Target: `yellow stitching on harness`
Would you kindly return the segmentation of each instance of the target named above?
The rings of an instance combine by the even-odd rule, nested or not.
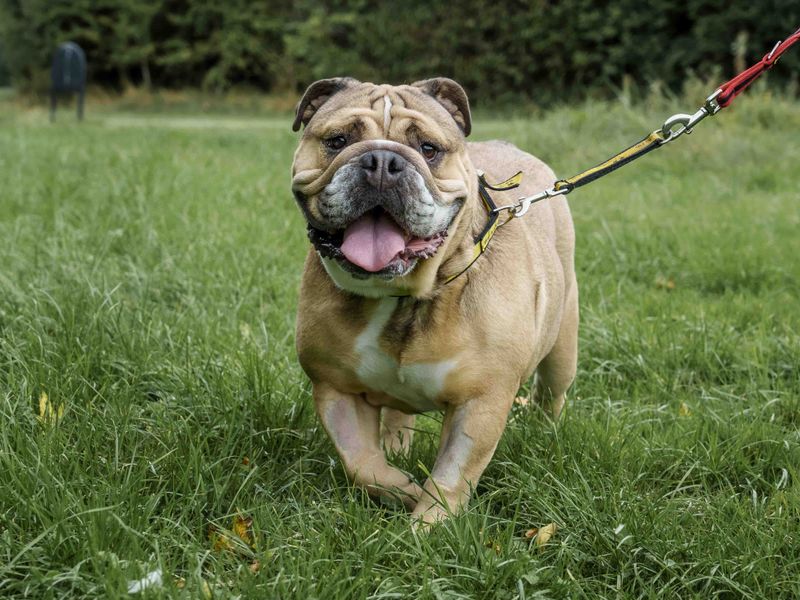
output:
[[[474,244],[472,258],[470,264],[467,268],[482,254],[484,253],[495,233],[500,227],[510,221],[514,217],[510,217],[502,221],[499,218],[488,231],[484,235],[480,240]]]
[[[452,275],[445,280],[445,285],[458,277],[471,267],[472,265],[486,250],[497,229],[509,222],[513,217],[513,213],[503,221],[499,217],[493,224],[473,246],[472,258],[467,266],[461,271]],[[502,191],[520,186],[523,174],[521,171],[496,186],[487,183],[482,172],[479,175],[479,182],[486,188]],[[494,208],[487,199],[488,194],[478,193],[490,217],[492,215]]]
[[[488,183],[483,174],[479,177],[484,186],[492,190],[499,191],[507,191],[518,187],[521,183],[523,175],[523,171],[520,171],[507,179],[499,183],[493,184]]]
[[[499,192],[504,192],[519,187],[522,182],[522,171],[518,171],[506,180],[499,183],[489,183],[486,179],[486,174],[482,171],[478,171],[478,179],[485,188]]]
[[[498,227],[500,223],[500,219],[497,219],[493,225],[486,233],[483,237],[476,245],[476,249],[478,249],[478,254],[484,252],[489,243]]]
[[[445,283],[448,283],[462,274],[472,266],[472,265],[485,251],[494,234],[501,224],[505,224],[508,220],[501,222],[499,218],[488,231],[484,235],[481,239],[473,245],[472,257],[468,265],[461,271],[452,275],[445,280]]]

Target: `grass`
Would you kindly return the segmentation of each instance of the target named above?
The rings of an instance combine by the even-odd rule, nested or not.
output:
[[[307,382],[293,355],[293,321],[301,264],[307,248],[302,221],[289,193],[289,168],[295,140],[288,118],[216,121],[193,127],[178,119],[89,113],[81,127],[65,114],[53,127],[42,113],[0,112],[0,596],[6,598],[127,597],[128,582],[162,568],[165,586],[149,588],[141,597],[290,598],[787,598],[800,596],[800,206],[798,199],[800,105],[761,94],[743,100],[687,137],[570,196],[577,229],[577,263],[582,313],[580,370],[564,420],[553,428],[534,410],[517,407],[468,512],[423,537],[411,535],[406,515],[376,504],[347,484],[333,449],[314,417]],[[705,95],[638,106],[592,103],[527,118],[478,120],[474,139],[505,138],[544,158],[564,177],[599,161],[656,127],[666,115],[691,108]],[[236,514],[252,516],[255,547],[236,552],[214,551],[208,528],[230,528]],[[400,464],[421,479],[435,456],[436,434],[419,434],[412,456]],[[553,522],[560,528],[541,552],[524,534],[529,528]],[[38,420],[38,403],[44,391],[63,417]],[[436,431],[434,415],[422,427]]]

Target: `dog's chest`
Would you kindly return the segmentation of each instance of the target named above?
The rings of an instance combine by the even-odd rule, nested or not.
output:
[[[356,338],[355,347],[357,358],[356,374],[362,384],[372,390],[383,393],[399,400],[415,410],[422,411],[434,410],[440,408],[435,401],[444,389],[448,375],[456,368],[457,361],[453,359],[399,364],[397,360],[382,350],[380,346],[380,338],[398,303],[398,298],[385,298],[380,300],[366,327]]]

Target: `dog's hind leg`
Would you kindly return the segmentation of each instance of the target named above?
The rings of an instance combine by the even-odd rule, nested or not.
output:
[[[407,455],[409,451],[414,431],[415,415],[406,413],[392,408],[384,407],[381,412],[381,431],[382,445],[385,451],[390,454],[398,454]]]
[[[578,343],[578,328],[579,316],[577,283],[573,280],[568,288],[564,311],[557,339],[549,354],[541,361],[537,368],[535,381],[534,400],[554,419],[558,418],[564,406],[566,397],[566,391],[575,379],[577,365]]]

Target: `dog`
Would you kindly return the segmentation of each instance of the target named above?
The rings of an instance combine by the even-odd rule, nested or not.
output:
[[[311,380],[316,411],[337,451],[349,479],[376,497],[401,499],[416,525],[429,525],[463,509],[496,448],[519,388],[535,374],[533,399],[557,419],[577,371],[578,291],[574,268],[574,229],[566,199],[557,196],[533,205],[525,217],[514,219],[497,229],[486,252],[474,260],[475,240],[491,216],[481,201],[478,169],[495,182],[519,170],[525,175],[518,190],[491,193],[497,205],[511,204],[521,192],[527,196],[551,186],[556,176],[543,162],[504,141],[466,143],[472,127],[469,101],[463,88],[452,79],[436,78],[399,86],[362,83],[350,77],[319,80],[308,87],[297,107],[294,132],[304,128],[292,165],[292,193],[306,221],[311,244],[302,275],[296,326],[296,346],[300,365]],[[428,411],[444,412],[438,456],[426,482],[421,486],[387,461],[387,454],[409,451],[416,414]]]

